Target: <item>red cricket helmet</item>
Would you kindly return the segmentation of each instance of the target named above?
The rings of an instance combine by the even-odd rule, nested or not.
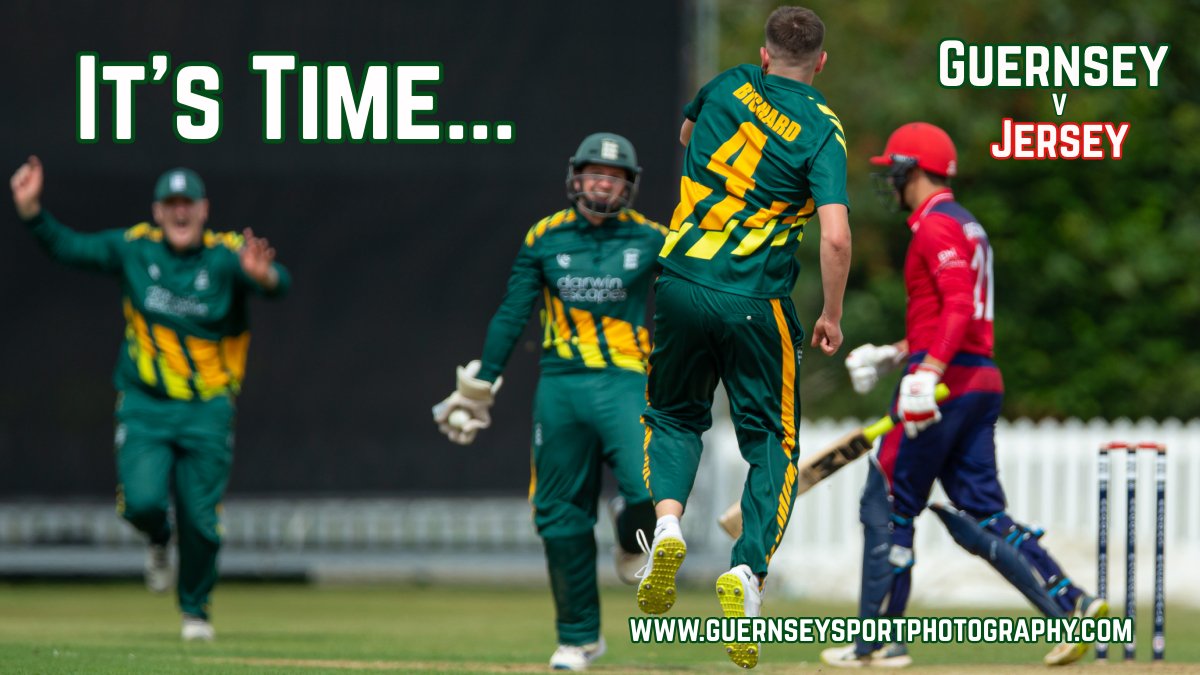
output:
[[[926,122],[913,122],[904,125],[895,130],[888,139],[882,155],[869,158],[870,163],[881,166],[891,166],[894,162],[907,160],[929,173],[946,177],[954,177],[957,172],[957,153],[951,137],[942,129]]]

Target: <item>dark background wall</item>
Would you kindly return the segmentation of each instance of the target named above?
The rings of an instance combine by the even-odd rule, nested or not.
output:
[[[253,228],[269,238],[295,278],[293,294],[281,303],[255,302],[248,381],[240,402],[233,493],[513,492],[527,484],[530,403],[540,348],[531,329],[516,351],[493,415],[497,422],[469,449],[453,446],[436,433],[428,408],[452,390],[454,366],[478,356],[487,323],[503,292],[508,268],[528,225],[565,205],[562,183],[567,159],[583,136],[598,129],[623,133],[636,143],[645,172],[638,208],[657,220],[669,219],[677,178],[679,109],[683,101],[684,5],[679,2],[560,3],[380,2],[143,3],[128,0],[102,3],[7,3],[0,13],[0,50],[8,67],[0,110],[0,169],[6,177],[29,153],[40,155],[48,173],[43,203],[66,223],[86,232],[148,220],[153,180],[177,164],[196,168],[208,183],[214,230]],[[57,266],[43,255],[7,205],[0,209],[0,351],[0,497],[31,495],[109,495],[113,491],[111,371],[123,329],[116,281]],[[289,86],[286,144],[261,142],[261,79],[247,70],[248,53],[259,50],[296,51],[304,61],[346,61],[358,75],[366,61],[441,61],[437,120],[512,120],[518,141],[511,145],[303,145],[296,141],[296,86]],[[183,145],[171,132],[174,108],[168,85],[139,87],[135,144],[112,143],[109,90],[102,88],[99,144],[75,143],[75,52],[96,50],[103,61],[146,60],[151,50],[169,50],[175,63],[210,60],[223,70],[224,129],[219,141],[206,145]]]

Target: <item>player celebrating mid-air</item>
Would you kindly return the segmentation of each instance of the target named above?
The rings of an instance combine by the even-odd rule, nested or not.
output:
[[[642,477],[644,432],[639,419],[645,405],[646,361],[651,345],[646,324],[647,297],[666,230],[632,209],[641,172],[632,143],[615,133],[596,133],[585,138],[569,162],[566,185],[570,207],[542,219],[527,232],[514,264],[505,296],[488,328],[481,359],[457,370],[457,390],[434,409],[439,428],[458,444],[470,444],[479,430],[490,426],[490,408],[504,368],[537,300],[541,297],[544,336],[540,378],[534,402],[531,494],[536,528],[543,541],[556,612],[558,646],[549,663],[554,669],[583,670],[604,652],[596,574],[595,526],[603,465],[609,465],[617,479],[620,496],[610,505],[617,532],[616,558],[619,577],[632,584],[644,559],[637,542],[654,526],[653,507]]]
[[[215,634],[208,615],[210,595],[217,579],[217,556],[221,541],[219,510],[231,469],[235,399],[243,379],[250,337],[247,321],[247,294],[281,297],[290,286],[288,271],[274,261],[275,250],[247,229],[243,235],[207,232],[208,203],[201,178],[188,169],[173,169],[160,176],[154,191],[153,216],[157,227],[144,222],[129,228],[82,234],[63,225],[40,205],[44,174],[39,158],[32,157],[15,172],[10,182],[17,213],[49,256],[67,265],[104,273],[120,279],[126,328],[114,376],[117,392],[115,445],[118,482],[117,512],[149,538],[144,580],[152,592],[167,592],[173,580],[168,548],[174,530],[167,514],[173,485],[179,560],[177,592],[183,617],[181,633],[184,640],[212,640]]]
[[[836,352],[842,341],[840,322],[851,244],[847,212],[845,139],[840,122],[811,81],[825,66],[824,25],[810,9],[782,6],[768,17],[760,66],[742,65],[726,71],[707,83],[686,107],[681,139],[686,148],[679,200],[660,259],[665,271],[656,285],[655,348],[651,356],[646,423],[647,479],[658,517],[648,571],[637,592],[638,605],[645,613],[662,614],[675,603],[675,576],[687,551],[679,524],[696,475],[702,448],[701,435],[711,424],[712,397],[718,380],[724,381],[742,455],[750,465],[741,501],[745,527],[731,554],[732,568],[717,580],[716,589],[725,616],[758,616],[769,562],[783,536],[791,512],[797,469],[798,380],[804,333],[789,297],[799,274],[795,253],[809,217],[819,214],[824,308],[815,325],[812,342],[828,355]],[[725,649],[735,664],[751,668],[759,661],[757,644],[729,642]]]
[[[986,232],[970,212],[956,202],[948,182],[956,173],[956,150],[948,134],[934,125],[917,122],[902,126],[889,137],[883,155],[871,158],[871,163],[886,167],[881,192],[912,213],[907,220],[912,234],[904,267],[907,296],[906,339],[894,345],[858,347],[845,360],[856,390],[863,394],[872,388],[881,374],[909,358],[893,404],[903,425],[886,435],[871,463],[859,510],[865,535],[860,604],[861,617],[902,616],[909,597],[914,556],[914,520],[925,507],[934,479],[939,480],[953,504],[930,506],[960,546],[984,558],[1046,616],[1106,616],[1108,604],[1081,591],[1038,543],[1043,530],[1015,522],[1007,513],[1005,495],[997,476],[994,433],[1003,398],[1002,378],[993,360],[993,298],[992,251]],[[907,666],[911,661],[905,644],[859,644],[824,650],[821,660],[833,666]],[[1047,665],[1064,665],[1085,654],[1087,643],[1062,643],[1044,657]],[[952,395],[938,407],[934,392],[939,381],[948,385]]]

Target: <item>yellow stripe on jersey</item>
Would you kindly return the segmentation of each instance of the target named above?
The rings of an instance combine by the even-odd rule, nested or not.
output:
[[[186,356],[176,334],[173,330],[157,324],[151,324],[151,335],[159,350],[159,371],[163,379],[163,383],[170,397],[183,400],[189,400],[193,398],[193,393],[189,384],[192,373]]]
[[[191,336],[185,336],[184,343],[197,371],[193,382],[202,399],[206,400],[225,392],[231,381],[231,376],[222,365],[218,343]]]
[[[728,194],[722,201],[711,207],[699,224],[699,229],[709,231],[721,231],[727,229],[729,220],[737,213],[746,207],[746,201]]]
[[[844,129],[838,117],[834,111],[826,105],[820,103],[816,103],[817,108],[828,117],[833,124],[834,124],[838,131],[844,133]]]
[[[686,256],[708,260],[713,258],[729,239],[734,229],[738,224],[738,220],[729,220],[721,231],[708,231],[694,243],[685,254]],[[726,197],[726,201],[733,198]]]
[[[592,368],[603,368],[607,365],[603,357],[599,343],[599,338],[594,320],[590,312],[570,307],[570,317],[576,328],[577,336],[576,343],[585,365]]]
[[[543,343],[543,348],[547,349],[553,345],[556,349],[558,356],[564,359],[572,359],[573,355],[570,344],[572,333],[564,315],[564,308],[561,300],[552,296],[548,287],[544,289],[544,299],[546,310],[546,338]]]
[[[227,336],[222,338],[219,346],[222,360],[225,368],[230,374],[233,379],[233,385],[236,390],[244,378],[251,333],[247,331],[237,336]]]
[[[779,220],[773,219],[767,223],[766,227],[758,229],[753,229],[746,233],[739,244],[731,253],[731,255],[742,256],[750,255],[760,247],[774,229]]]
[[[141,380],[151,386],[156,386],[158,379],[154,364],[154,358],[157,353],[144,318],[133,308],[130,300],[126,298],[123,304],[127,325],[126,330],[126,338],[130,355],[135,363]]]
[[[526,246],[532,246],[536,240],[544,235],[547,231],[565,223],[572,223],[575,219],[575,212],[570,209],[565,209],[540,220],[528,230],[525,239]]]
[[[236,252],[240,250],[244,244],[244,237],[240,234],[233,232],[216,232],[205,230],[203,236],[203,243],[206,248],[211,248],[222,245],[231,250]]]
[[[692,228],[693,224],[687,221],[679,230],[674,230],[669,232],[659,253],[659,257],[668,257],[680,239]]]
[[[608,348],[610,358],[617,367],[635,371],[641,373],[645,373],[645,365],[644,354],[635,338],[633,327],[631,323],[605,316],[602,320],[602,328]]]
[[[618,216],[618,220],[623,221],[631,220],[637,224],[652,228],[665,236],[668,234],[668,229],[662,225],[654,221],[647,219],[644,215],[637,211],[632,209],[623,209]]]
[[[545,231],[545,224],[549,221],[549,216],[541,220],[530,228],[527,233],[525,240],[526,246],[532,246],[537,237],[540,237]]]
[[[137,239],[146,238],[152,241],[162,241],[163,233],[161,229],[153,226],[147,222],[141,222],[127,229],[124,234],[125,241],[132,241]]]
[[[651,352],[652,347],[650,343],[649,332],[645,327],[639,326],[637,329],[637,335],[639,347],[640,347],[644,356],[648,357]]]
[[[712,194],[713,190],[699,183],[687,176],[681,176],[680,183],[680,200],[673,214],[669,229],[673,232],[680,231],[685,225],[684,221],[693,213],[698,203]]]
[[[825,105],[820,103],[815,103],[818,109],[827,116],[836,128],[834,135],[835,139],[840,143],[844,150],[848,155],[847,145],[844,136],[845,134],[844,129],[839,119],[832,109]]]
[[[782,201],[772,201],[772,206],[768,209],[761,209],[749,218],[743,223],[743,227],[754,229],[761,228],[768,222],[781,214],[792,206],[791,203]]]

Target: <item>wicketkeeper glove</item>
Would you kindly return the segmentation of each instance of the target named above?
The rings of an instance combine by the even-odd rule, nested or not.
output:
[[[919,432],[941,420],[942,416],[935,397],[935,390],[942,374],[927,366],[919,366],[914,372],[905,376],[901,381],[897,406],[897,410],[908,438],[915,438]]]
[[[872,390],[878,382],[879,378],[897,368],[907,357],[907,352],[901,350],[892,345],[876,346],[872,344],[865,344],[851,351],[845,360],[845,364],[851,378],[854,390],[860,394],[865,394]]]
[[[451,441],[461,445],[468,445],[473,442],[478,431],[489,427],[491,423],[490,408],[493,404],[495,395],[502,385],[503,377],[497,377],[494,383],[476,378],[482,366],[480,360],[473,360],[466,365],[457,367],[456,376],[457,383],[456,390],[433,408],[433,417],[440,431],[448,437]],[[470,418],[458,425],[450,424],[451,415],[457,410],[465,411]]]

